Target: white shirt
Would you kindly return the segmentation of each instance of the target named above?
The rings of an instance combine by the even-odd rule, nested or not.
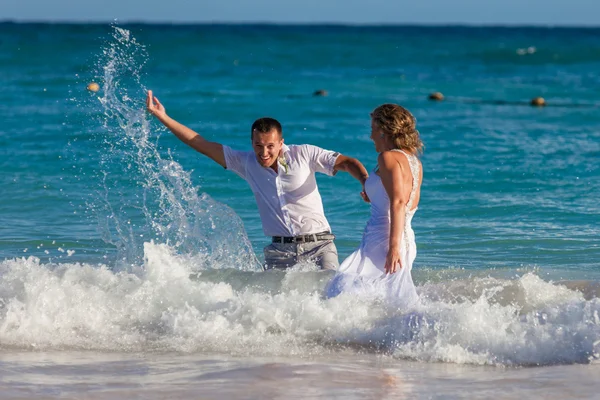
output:
[[[226,164],[226,168],[234,172],[248,182],[255,196],[265,235],[270,236],[295,236],[330,231],[330,227],[325,217],[321,198],[317,186],[315,172],[320,172],[331,176],[335,174],[334,166],[339,153],[327,150],[311,145],[295,145],[287,146],[283,144],[282,152],[287,164],[287,168],[278,160],[278,173],[271,168],[265,168],[258,163],[255,153],[251,151],[236,151],[227,146],[223,146]]]

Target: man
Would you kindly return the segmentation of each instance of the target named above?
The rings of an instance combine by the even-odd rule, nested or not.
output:
[[[167,116],[164,106],[148,90],[147,101],[147,110],[184,143],[210,158],[223,167],[233,171],[248,182],[255,196],[265,235],[272,237],[272,243],[264,249],[265,261],[265,269],[277,268],[284,269],[303,261],[312,261],[324,269],[336,269],[339,265],[337,252],[328,222],[325,217],[321,198],[316,184],[315,171],[332,175],[339,171],[347,171],[363,185],[369,174],[358,160],[311,145],[288,146],[284,144],[281,124],[273,118],[260,118],[253,123],[251,130],[253,152],[236,151],[227,146],[207,140],[194,131]]]

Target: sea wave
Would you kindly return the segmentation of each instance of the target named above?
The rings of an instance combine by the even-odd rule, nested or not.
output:
[[[300,265],[287,271],[241,271],[237,265],[217,265],[207,268],[207,259],[200,263],[197,256],[182,256],[166,245],[149,242],[144,244],[144,263],[128,271],[114,272],[109,266],[75,263],[45,264],[35,257],[5,260],[0,263],[0,347],[27,350],[85,350],[132,352],[141,351],[175,351],[189,353],[223,352],[238,355],[284,355],[307,356],[344,350],[383,353],[403,359],[464,364],[508,365],[545,365],[596,362],[600,351],[600,304],[598,282],[546,282],[532,271],[512,278],[479,277],[423,282],[417,286],[421,302],[411,309],[402,309],[377,299],[367,299],[345,294],[329,300],[323,296],[323,288],[333,274],[317,270],[313,264]]]

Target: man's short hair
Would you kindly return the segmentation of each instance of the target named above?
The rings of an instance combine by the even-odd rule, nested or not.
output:
[[[282,137],[282,127],[280,123],[276,119],[268,117],[258,118],[252,125],[251,132],[251,139],[253,139],[253,134],[255,130],[259,133],[267,133],[272,131],[273,129],[276,130],[280,138]]]

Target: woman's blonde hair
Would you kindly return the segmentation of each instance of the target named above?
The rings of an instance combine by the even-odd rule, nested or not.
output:
[[[383,104],[373,110],[371,117],[374,122],[390,140],[396,148],[406,150],[414,154],[422,153],[424,146],[420,138],[419,132],[416,128],[416,120],[412,114],[405,108],[396,104]]]

